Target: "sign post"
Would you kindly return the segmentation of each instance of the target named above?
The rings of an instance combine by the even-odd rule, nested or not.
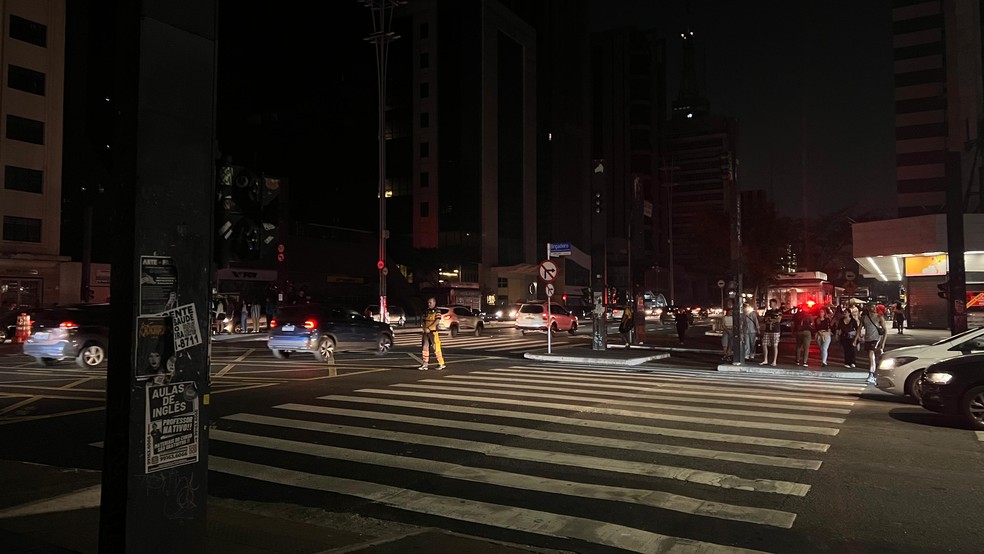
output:
[[[546,317],[547,349],[548,354],[552,354],[552,327],[551,296],[554,291],[553,282],[556,277],[558,269],[556,263],[551,260],[551,243],[547,243],[547,259],[542,262],[539,266],[539,276],[546,284],[545,290],[546,300]]]

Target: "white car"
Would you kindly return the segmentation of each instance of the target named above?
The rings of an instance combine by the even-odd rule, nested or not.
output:
[[[879,363],[876,373],[876,387],[883,391],[898,395],[909,395],[919,401],[918,381],[923,369],[933,363],[943,359],[970,353],[984,352],[984,327],[977,327],[929,345],[922,345],[899,348],[885,353]]]
[[[578,325],[576,317],[559,304],[550,304],[550,323],[547,322],[546,303],[528,303],[521,306],[514,325],[524,334],[530,331],[540,330],[545,331],[549,328],[554,333],[564,329],[574,336]]]

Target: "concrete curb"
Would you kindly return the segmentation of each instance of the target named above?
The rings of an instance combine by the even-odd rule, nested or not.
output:
[[[663,359],[669,357],[669,353],[654,354],[641,357],[625,358],[620,359],[616,358],[608,358],[564,355],[554,354],[540,354],[525,352],[524,357],[531,360],[564,363],[573,363],[606,366],[637,366],[649,361]]]
[[[717,365],[717,371],[729,373],[744,373],[770,375],[842,378],[863,380],[867,378],[868,374],[866,370],[862,372],[856,371],[837,371],[802,369],[794,369],[781,367],[765,366],[755,366],[724,364]]]

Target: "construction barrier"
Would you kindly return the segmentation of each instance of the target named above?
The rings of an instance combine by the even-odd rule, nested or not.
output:
[[[14,339],[14,343],[22,343],[30,336],[31,328],[31,317],[26,313],[22,313],[17,317],[16,324],[16,333]]]

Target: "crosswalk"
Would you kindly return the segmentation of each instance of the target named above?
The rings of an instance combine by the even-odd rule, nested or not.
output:
[[[311,402],[284,403],[256,413],[237,413],[222,418],[210,434],[210,469],[231,486],[288,485],[311,502],[336,509],[347,502],[350,510],[371,505],[392,517],[496,537],[515,532],[514,541],[543,546],[557,544],[574,551],[613,549],[637,552],[758,552],[772,540],[779,543],[796,522],[795,510],[822,469],[823,459],[865,385],[844,380],[721,374],[703,371],[614,372],[573,366],[534,367],[504,364],[491,369],[442,375],[319,397]]]
[[[526,352],[547,347],[546,333],[530,333],[526,335],[514,334],[494,334],[489,333],[478,336],[460,333],[456,338],[443,333],[440,338],[444,350],[450,352],[475,352],[509,354]],[[590,335],[572,336],[566,333],[558,333],[551,337],[551,346],[556,349],[568,346],[584,344],[590,340]],[[419,349],[421,345],[421,338],[419,333],[401,333],[394,336],[394,345]]]

